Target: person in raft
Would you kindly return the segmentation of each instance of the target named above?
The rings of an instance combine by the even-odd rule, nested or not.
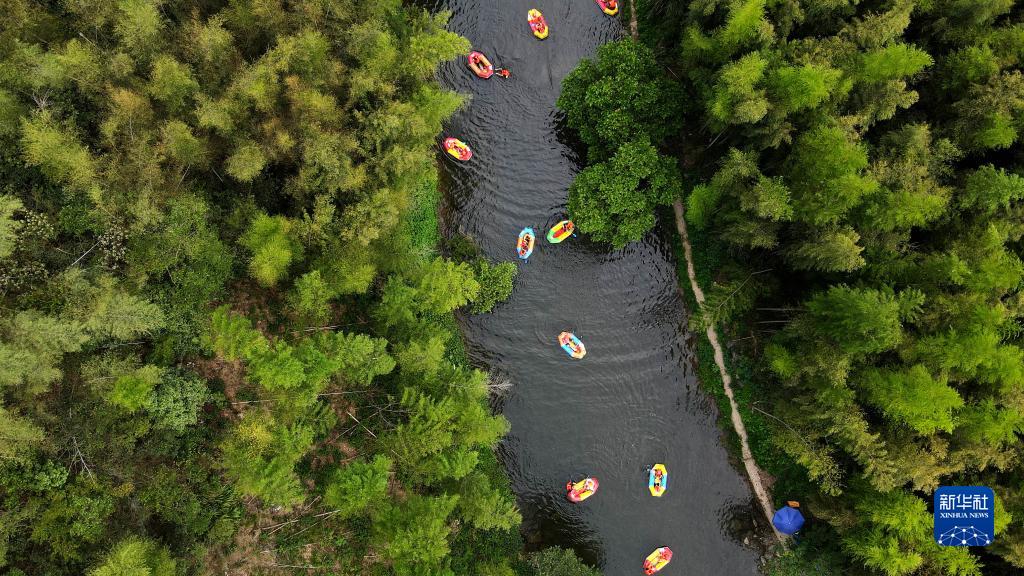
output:
[[[501,76],[506,79],[510,77],[510,71],[506,69],[502,68],[503,69],[497,69],[496,72],[499,76]]]
[[[660,469],[656,469],[655,472],[654,487],[660,487],[662,484],[663,473]]]
[[[581,491],[593,491],[593,480],[589,478],[586,478],[582,487]],[[566,485],[566,489],[569,491],[572,491],[574,483],[570,480]]]
[[[531,29],[535,32],[542,32],[546,27],[546,23],[542,15],[538,11],[536,16],[528,20],[529,24],[531,25]]]
[[[482,59],[480,54],[473,54],[473,63],[477,66],[482,70],[486,69],[488,65],[485,65]]]

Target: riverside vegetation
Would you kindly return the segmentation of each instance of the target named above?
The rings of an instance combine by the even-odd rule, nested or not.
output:
[[[461,308],[484,314],[510,294],[515,268],[474,257],[455,261],[437,255],[435,135],[464,98],[440,89],[432,79],[438,65],[468,51],[468,41],[445,30],[446,18],[390,0],[244,0],[197,2],[188,0],[4,0],[0,40],[0,571],[11,576],[72,574],[145,576],[302,573],[428,575],[588,574],[575,557],[556,549],[522,556],[519,512],[492,449],[509,426],[488,409],[489,376],[468,366],[452,313]]]
[[[727,330],[739,399],[756,458],[777,478],[775,498],[802,500],[813,518],[803,545],[770,568],[780,574],[980,575],[1010,573],[1024,567],[1024,465],[1020,448],[1024,425],[1024,263],[1024,176],[1020,142],[1024,128],[1024,24],[1019,7],[1007,0],[853,2],[736,0],[637,0],[641,40],[608,43],[567,77],[559,105],[585,146],[587,163],[570,189],[569,209],[580,230],[617,247],[639,239],[654,226],[656,209],[682,195],[707,302],[690,320],[695,330],[715,323]],[[995,544],[983,550],[937,547],[931,536],[930,494],[941,484],[986,484],[997,492]],[[707,384],[714,389],[714,370],[702,369]]]

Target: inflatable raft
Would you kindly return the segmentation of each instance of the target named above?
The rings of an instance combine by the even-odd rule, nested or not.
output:
[[[539,39],[546,39],[549,33],[549,29],[541,12],[536,9],[531,9],[528,14],[528,21],[533,34]]]
[[[467,60],[468,67],[480,78],[487,79],[494,75],[495,71],[494,67],[484,54],[478,51],[474,51],[469,53]]]
[[[573,502],[580,502],[595,494],[598,489],[599,484],[597,479],[589,477],[575,483],[569,482],[566,486],[568,499]]]
[[[558,337],[558,341],[561,346],[569,356],[575,359],[582,359],[586,354],[586,349],[582,342],[573,334],[569,332],[561,332]]]
[[[618,12],[618,7],[617,0],[595,0],[605,14],[612,16],[616,15]]]
[[[560,243],[574,233],[574,225],[572,221],[568,220],[563,220],[554,225],[549,231],[546,237],[549,243]]]
[[[661,497],[667,488],[667,478],[668,478],[666,466],[660,463],[655,465],[650,469],[649,480],[649,489],[652,496]]]
[[[650,575],[659,571],[667,565],[671,561],[672,555],[672,551],[667,547],[662,547],[653,551],[644,561],[644,570],[645,574]]]
[[[445,151],[453,157],[461,161],[467,161],[472,158],[473,153],[467,144],[456,138],[449,137],[444,140],[442,144]]]
[[[533,252],[535,241],[535,235],[534,230],[530,227],[525,227],[520,233],[517,242],[517,251],[518,257],[526,261]]]

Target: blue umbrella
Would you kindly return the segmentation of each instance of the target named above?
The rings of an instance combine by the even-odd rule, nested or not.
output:
[[[783,534],[791,535],[797,532],[803,525],[805,520],[801,513],[797,509],[787,506],[777,510],[773,517],[772,522],[776,529]]]

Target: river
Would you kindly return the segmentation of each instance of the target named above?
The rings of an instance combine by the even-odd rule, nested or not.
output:
[[[515,238],[524,226],[533,226],[539,236],[534,254],[521,267],[511,299],[489,314],[463,318],[462,324],[471,358],[508,378],[512,385],[498,405],[512,425],[499,450],[524,516],[523,532],[532,548],[557,544],[571,548],[611,576],[641,574],[642,560],[656,547],[669,545],[676,555],[663,574],[734,576],[757,574],[757,554],[739,540],[756,513],[748,485],[730,463],[716,422],[717,408],[695,379],[684,305],[677,284],[672,246],[675,236],[664,230],[615,252],[580,235],[556,246],[542,238],[551,225],[566,216],[567,190],[581,164],[567,134],[559,134],[556,104],[562,78],[603,43],[623,37],[620,21],[603,15],[592,0],[446,0],[434,7],[453,12],[449,29],[465,36],[497,66],[511,69],[512,79],[479,80],[466,68],[464,59],[444,66],[439,75],[444,86],[472,96],[470,104],[447,124],[445,134],[466,140],[476,155],[464,165],[445,159],[442,177],[447,197],[443,218],[448,233],[459,231],[472,237],[491,260],[519,262],[514,253]],[[599,478],[599,493],[581,504],[572,504],[565,499],[565,481],[589,475]],[[658,461],[668,465],[669,487],[661,499],[649,495],[645,467]],[[577,362],[559,348],[555,336],[563,330],[571,330],[584,341],[589,355]],[[542,10],[552,30],[549,38],[540,42],[531,35],[525,16],[533,6]]]

